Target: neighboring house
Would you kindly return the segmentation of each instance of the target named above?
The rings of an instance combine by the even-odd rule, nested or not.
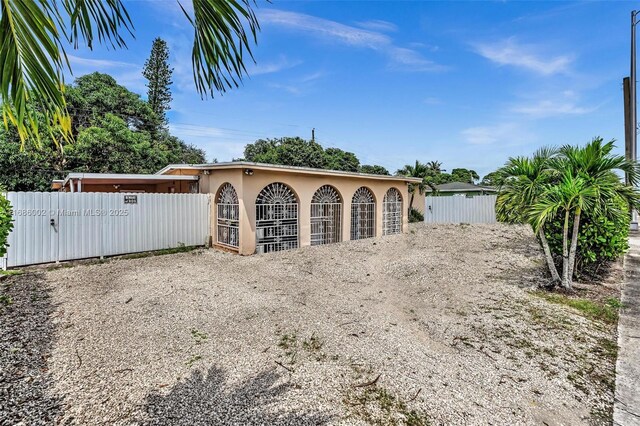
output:
[[[143,174],[71,173],[63,180],[54,180],[52,183],[52,190],[67,192],[127,192],[150,193],[198,193],[198,176],[171,176]]]
[[[195,192],[211,194],[211,244],[246,255],[335,242],[360,239],[405,232],[408,221],[407,208],[408,184],[420,182],[419,178],[377,175],[298,167],[242,162],[192,165],[181,164],[168,166],[153,175],[70,173],[63,182],[54,182],[62,191],[85,192],[145,192],[182,193]]]
[[[465,195],[463,196],[486,195],[494,194],[498,191],[495,188],[491,187],[472,184],[464,182],[452,182],[434,186],[437,189],[434,195],[433,190],[431,187],[426,189],[426,195],[444,196]]]

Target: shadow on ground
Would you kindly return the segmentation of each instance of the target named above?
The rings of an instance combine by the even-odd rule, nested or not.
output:
[[[55,325],[50,320],[55,308],[51,305],[50,290],[41,274],[27,273],[29,274],[8,277],[0,281],[0,396],[1,424],[52,424],[61,412],[61,401],[53,395],[52,389],[53,383],[47,368],[47,360],[50,355],[55,334]]]
[[[318,412],[314,412],[310,407],[306,407],[304,412],[293,411],[279,401],[292,386],[288,383],[279,383],[281,376],[274,370],[265,371],[233,388],[227,385],[224,371],[217,367],[213,367],[205,374],[197,370],[187,379],[175,385],[167,395],[157,392],[148,395],[145,408],[147,417],[145,424],[154,425],[275,425],[322,425],[331,421],[331,416]]]

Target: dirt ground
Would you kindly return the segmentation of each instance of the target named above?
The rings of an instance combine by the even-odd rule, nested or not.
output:
[[[544,262],[530,229],[500,225],[412,225],[408,234],[246,257],[210,250],[133,259],[121,259],[11,277],[4,286],[20,302],[20,289],[28,288],[23,303],[43,303],[52,327],[39,327],[52,336],[40,350],[29,349],[34,357],[43,361],[43,394],[52,399],[57,422],[67,424],[312,424],[409,424],[542,424],[553,425],[608,424],[613,396],[614,328],[583,316],[576,310],[545,300],[531,291],[545,276]],[[4,352],[26,336],[3,340]]]

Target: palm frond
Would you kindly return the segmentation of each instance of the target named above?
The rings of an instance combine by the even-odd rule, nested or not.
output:
[[[45,118],[46,131],[57,144],[59,137],[68,141],[71,137],[71,122],[65,103],[63,71],[70,68],[61,40],[65,39],[78,46],[79,40],[84,40],[90,48],[96,35],[101,43],[110,41],[113,46],[121,47],[125,45],[119,31],[122,26],[130,32],[132,28],[129,16],[120,0],[64,0],[58,1],[36,0],[0,0],[0,55],[4,60],[0,63],[2,112],[5,128],[11,124],[15,126],[23,144],[30,138],[37,146],[40,141],[40,130],[35,110],[28,107],[28,102],[33,101]],[[63,18],[60,8],[70,17],[68,23]]]
[[[122,27],[133,37],[133,25],[129,15],[121,0],[63,0],[63,6],[70,19],[70,30],[64,34],[75,49],[79,47],[79,41],[83,40],[89,48],[93,49],[93,42],[96,36],[100,44],[108,43],[114,48],[126,47],[126,43],[120,32]]]
[[[194,28],[194,43],[192,53],[192,60],[194,79],[197,91],[204,97],[208,94],[213,97],[216,92],[223,93],[229,88],[238,87],[247,71],[244,63],[247,55],[255,62],[251,48],[252,44],[257,42],[257,33],[260,28],[257,18],[251,6],[250,0],[193,0],[193,16],[179,3],[185,15]],[[244,28],[248,25],[248,33]]]
[[[0,73],[2,80],[0,87],[0,94],[2,102],[2,113],[5,126],[14,124],[23,143],[31,136],[37,145],[40,141],[40,134],[36,114],[28,105],[31,90],[38,94],[33,100],[42,110],[51,128],[57,127],[67,135],[70,131],[70,123],[66,110],[63,92],[62,73],[65,63],[63,59],[61,42],[54,18],[56,10],[46,2],[1,0],[0,35],[0,55],[3,59],[0,63]]]

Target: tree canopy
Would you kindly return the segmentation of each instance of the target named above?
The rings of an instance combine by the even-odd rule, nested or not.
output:
[[[409,171],[406,167],[415,167],[420,166],[416,170],[417,175],[412,177],[422,177],[426,185],[433,187],[437,185],[453,182],[462,182],[474,184],[479,178],[477,172],[471,169],[461,168],[454,168],[449,174],[442,167],[442,163],[438,161],[430,161],[423,164],[418,161],[416,166],[407,165],[395,173],[401,175],[406,175]]]
[[[269,139],[260,139],[253,143],[246,145],[243,159],[236,159],[236,161],[243,160],[260,163],[305,167],[354,172],[388,175],[388,171],[383,166],[371,165],[361,166],[358,158],[354,153],[345,151],[338,148],[324,148],[317,142],[303,139],[299,137],[284,137]]]
[[[69,111],[73,120],[72,132],[75,142],[61,149],[43,133],[41,150],[21,150],[20,138],[16,127],[0,128],[0,184],[8,190],[17,191],[49,190],[53,178],[61,178],[70,172],[153,173],[170,163],[206,163],[205,154],[201,149],[185,143],[168,132],[149,105],[136,94],[117,84],[110,75],[94,73],[79,78],[66,89]],[[35,110],[35,117],[42,121],[47,120],[38,110],[37,105],[28,105]]]
[[[504,182],[504,178],[501,172],[499,171],[495,171],[489,173],[483,177],[480,183],[481,185],[497,187],[501,186]]]
[[[362,173],[372,174],[385,175],[390,175],[389,171],[385,168],[383,166],[375,165],[361,165],[359,171]]]

